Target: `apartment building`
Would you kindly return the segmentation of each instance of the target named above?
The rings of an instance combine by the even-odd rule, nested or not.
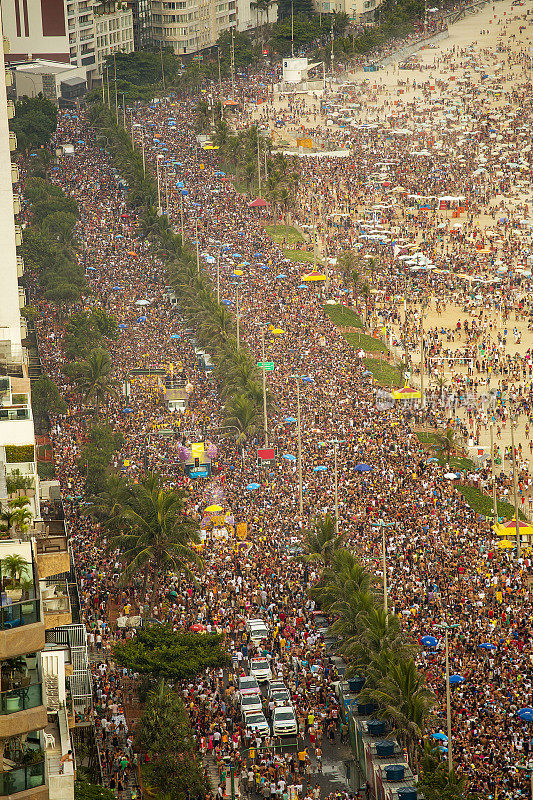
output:
[[[376,13],[381,4],[382,0],[313,0],[313,6],[317,13],[346,13],[352,22],[360,25],[374,22]]]
[[[185,55],[200,52],[215,45],[220,35],[226,31],[233,29],[240,32],[248,31],[260,25],[260,17],[253,8],[253,0],[152,0],[152,32],[154,46],[170,47],[177,55]],[[274,22],[277,18],[277,4],[274,4],[263,17],[263,22]]]
[[[133,10],[122,3],[107,3],[94,6],[96,72],[98,77],[102,77],[102,68],[106,57],[115,52],[131,53],[134,49]]]

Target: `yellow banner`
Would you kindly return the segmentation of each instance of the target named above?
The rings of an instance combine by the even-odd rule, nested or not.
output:
[[[239,539],[243,540],[246,538],[247,534],[247,523],[245,522],[243,523],[237,523],[236,528],[236,534]]]
[[[192,443],[191,446],[191,453],[193,457],[196,457],[201,456],[204,452],[204,445],[203,441],[198,443]]]

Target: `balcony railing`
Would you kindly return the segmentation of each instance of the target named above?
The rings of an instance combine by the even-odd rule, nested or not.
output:
[[[57,595],[43,600],[43,606],[45,614],[48,613],[66,613],[70,612],[70,603],[68,595]]]
[[[34,708],[43,705],[42,689],[42,685],[40,682],[23,687],[0,692],[0,714],[6,715]]]
[[[36,788],[45,784],[45,760],[33,764],[14,768],[8,771],[0,773],[0,796],[10,795]]]
[[[31,417],[29,408],[0,408],[0,422],[4,421],[21,420],[29,420]]]
[[[40,619],[40,605],[38,600],[34,599],[28,599],[6,605],[0,607],[0,630],[8,630],[28,624],[37,623]]]

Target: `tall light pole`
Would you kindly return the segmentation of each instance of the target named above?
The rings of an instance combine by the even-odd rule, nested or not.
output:
[[[257,157],[258,179],[258,184],[259,198],[261,198],[261,178],[260,155],[260,147],[259,128],[259,124],[258,122],[256,127],[257,135]]]
[[[220,305],[220,247],[217,254],[217,304]]]
[[[240,337],[239,304],[239,284],[237,281],[236,290],[236,326],[237,346],[237,350],[241,349],[240,348]]]
[[[156,174],[157,184],[158,206],[158,214],[160,217],[162,213],[161,200],[160,174],[159,165],[160,161],[163,157],[162,155],[156,155]]]
[[[493,511],[495,523],[496,525],[498,522],[497,500],[496,491],[495,461],[494,447],[493,434],[493,423],[491,419],[490,426],[490,435],[491,457],[492,488],[493,502]]]
[[[514,438],[514,420],[510,413],[511,436],[512,454],[513,482],[515,514],[515,528],[517,544],[517,555],[520,559],[521,553],[520,532],[519,528],[518,511],[517,481],[516,460]]]
[[[199,276],[200,272],[200,263],[199,250],[198,227],[198,219],[196,215],[195,220],[195,228],[196,250],[197,273]]]
[[[383,580],[383,607],[386,619],[388,616],[388,596],[387,573],[387,561],[386,538],[386,528],[393,527],[395,523],[386,523],[381,519],[379,519],[377,525],[381,529],[382,537],[382,558]]]
[[[297,395],[297,426],[298,448],[298,468],[299,490],[299,509],[300,517],[303,517],[303,496],[302,473],[302,458],[301,435],[301,420],[300,397],[300,375],[296,375]]]
[[[445,659],[446,681],[446,693],[447,715],[447,732],[448,740],[447,744],[448,748],[448,770],[451,774],[453,770],[453,748],[452,737],[451,714],[451,702],[450,681],[449,658],[448,626],[445,627]]]
[[[337,457],[338,453],[338,445],[342,443],[342,440],[334,439],[329,442],[333,444],[334,450],[334,487],[335,509],[335,532],[337,536],[339,533],[339,515],[338,492],[338,461]]]
[[[265,349],[265,337],[264,324],[261,327],[262,353],[262,375],[263,397],[263,420],[264,430],[265,448],[268,448],[268,427],[267,408],[266,385]]]
[[[181,245],[183,249],[184,243],[184,239],[183,218],[183,194],[181,194],[180,211],[180,215],[181,237]]]

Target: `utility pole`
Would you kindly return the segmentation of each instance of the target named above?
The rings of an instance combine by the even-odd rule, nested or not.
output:
[[[144,130],[144,128],[141,128],[142,140],[141,138],[142,144],[142,149],[143,171],[143,175],[145,179],[146,177],[146,172],[145,151]]]
[[[160,48],[161,70],[162,78],[163,92],[167,91],[166,90],[165,76],[164,69],[163,55],[162,44],[162,40],[160,40]]]
[[[499,523],[498,522],[497,502],[496,491],[496,487],[495,464],[495,458],[493,436],[493,423],[491,420],[490,425],[490,434],[491,456],[492,489],[493,501],[493,511],[495,524]]]
[[[220,305],[220,247],[217,254],[217,304]]]
[[[231,31],[231,70],[232,92],[232,99],[235,100],[235,61],[234,38],[234,30],[232,26]]]
[[[160,216],[162,212],[161,201],[160,173],[159,167],[160,157],[156,155],[156,176],[157,184],[158,206],[158,215]]]
[[[237,344],[237,348],[238,352],[240,348],[240,333],[239,310],[239,296],[238,287],[239,285],[237,281],[236,290],[236,326]]]
[[[219,100],[220,106],[221,118],[223,118],[223,111],[222,88],[221,74],[220,51],[220,46],[217,46],[218,71],[219,93]]]
[[[519,528],[518,509],[517,481],[516,460],[514,438],[514,420],[510,414],[509,416],[511,428],[512,457],[513,479],[514,500],[515,512],[515,526],[517,545],[517,555],[520,559],[521,553],[520,532]]]
[[[107,67],[106,70],[107,90],[107,102],[108,108],[110,111],[111,106],[110,99],[110,94],[109,73],[109,67]]]
[[[332,83],[333,81],[334,58],[334,36],[333,19],[333,15],[332,13],[331,24],[331,63]]]
[[[122,96],[123,114],[123,123],[124,131],[127,131],[126,122],[126,115],[125,96],[123,92]]]
[[[453,770],[453,758],[452,737],[451,714],[450,680],[449,657],[448,627],[446,625],[445,632],[445,653],[446,675],[446,694],[447,716],[447,736],[448,740],[447,744],[448,750],[448,770],[450,774]]]
[[[195,221],[195,228],[196,250],[197,272],[198,276],[200,273],[200,263],[199,250],[198,227],[198,219],[196,216]]]
[[[424,310],[423,305],[421,311],[420,334],[421,358],[420,372],[421,382],[421,409],[424,409],[425,405],[424,380]]]
[[[183,249],[184,243],[184,239],[183,218],[183,194],[181,194],[180,211],[180,215],[181,237],[181,245]]]
[[[294,17],[293,0],[291,0],[291,57],[294,58]]]
[[[299,490],[299,512],[301,518],[303,515],[303,497],[302,474],[302,457],[301,434],[301,421],[300,398],[300,375],[296,375],[297,387],[297,425],[298,447],[298,468]]]
[[[386,620],[388,616],[388,598],[387,575],[387,560],[385,524],[381,520],[382,534],[382,557],[383,579],[384,603],[384,611]]]
[[[266,385],[265,351],[265,339],[264,324],[261,327],[262,351],[262,370],[263,392],[263,420],[264,426],[265,448],[268,448],[268,431],[267,408]]]
[[[119,124],[118,109],[118,105],[117,84],[116,61],[115,52],[113,53],[114,69],[114,79],[115,101],[116,120],[117,128]]]
[[[257,137],[257,160],[258,176],[258,180],[259,198],[261,198],[261,179],[260,156],[260,148],[259,127],[258,123],[256,127]]]

